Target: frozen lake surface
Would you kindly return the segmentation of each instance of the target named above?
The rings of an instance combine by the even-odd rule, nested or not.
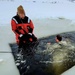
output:
[[[8,62],[6,63],[5,61],[5,64],[1,64],[0,66],[2,67],[1,70],[0,74],[3,75],[7,75],[5,74],[12,75],[12,73],[15,75],[19,75],[19,72],[17,68],[16,67],[12,54],[10,53],[11,51],[11,49],[9,45],[11,42],[12,44],[15,43],[15,36],[11,29],[11,26],[9,24],[5,26],[3,25],[5,24],[1,24],[4,26],[0,26],[0,31],[1,29],[0,35],[1,33],[0,41],[1,39],[0,48],[1,53],[2,52],[6,52],[8,53],[4,53],[0,54],[1,62],[1,63],[6,60]],[[70,32],[75,30],[75,25],[73,24],[71,24],[71,20],[65,19],[52,19],[46,18],[44,19],[36,19],[34,20],[33,18],[33,22],[35,26],[34,34],[39,38],[41,38],[46,37],[50,35],[50,36],[54,34],[58,34],[64,32],[69,32],[70,30]],[[71,33],[73,38],[70,38],[74,40],[74,32],[73,34]],[[6,71],[7,66],[8,68],[10,65],[11,69],[9,67],[7,72],[7,69]],[[7,60],[8,59],[10,60]]]
[[[75,2],[71,0],[70,1],[68,0],[40,0],[42,1],[36,0],[37,1],[33,0],[29,1],[31,0],[0,0],[0,28],[0,51],[3,52],[7,52],[5,53],[0,53],[0,75],[19,75],[19,72],[15,64],[13,56],[11,53],[11,49],[9,45],[11,43],[15,43],[15,36],[13,32],[11,30],[10,23],[11,19],[15,14],[16,16],[16,9],[19,5],[23,5],[26,12],[26,15],[30,17],[32,20],[35,26],[35,30],[34,31],[35,35],[39,38],[46,37],[50,35],[51,37],[49,37],[45,40],[47,41],[43,40],[44,41],[46,42],[53,37],[51,35],[58,34],[64,32],[66,32],[75,31],[75,16],[74,18],[75,12]],[[72,42],[74,42],[74,38],[75,38],[74,32],[72,33],[67,34],[67,35],[71,40],[72,38]],[[63,69],[59,72],[61,72],[71,67],[74,65],[72,61],[72,65],[67,66],[67,68],[65,69],[64,70],[61,64],[60,63],[60,67]],[[59,64],[54,64],[54,68],[55,66],[59,69],[59,66],[57,66]],[[54,40],[49,40],[52,42],[54,42]],[[55,68],[55,72],[57,73],[56,68]],[[40,71],[42,70],[43,69],[39,69],[41,70],[37,70]],[[41,41],[40,44],[42,44],[41,42],[43,41]],[[36,64],[35,62],[34,67]],[[31,62],[32,64],[34,63],[32,62]],[[70,61],[69,65],[71,63]],[[41,46],[40,48],[42,48]],[[58,53],[60,53],[59,51]],[[32,70],[34,70],[33,68]],[[71,35],[73,36],[70,36]]]

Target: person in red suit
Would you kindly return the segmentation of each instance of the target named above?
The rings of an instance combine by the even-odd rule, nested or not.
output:
[[[34,36],[33,32],[34,28],[34,26],[31,19],[28,17],[26,15],[22,5],[20,5],[17,9],[17,15],[12,18],[11,23],[12,31],[15,33],[16,37],[16,41],[19,46],[23,45],[22,44],[21,42],[20,44],[20,40],[21,40],[25,43],[29,41],[32,42],[32,41],[36,41],[38,39]]]

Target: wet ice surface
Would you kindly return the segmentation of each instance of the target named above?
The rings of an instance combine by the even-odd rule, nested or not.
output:
[[[36,50],[35,54],[33,55],[25,56],[24,59],[26,60],[26,64],[24,64],[28,66],[28,71],[27,69],[25,74],[26,75],[59,75],[70,68],[75,65],[75,50],[74,46],[75,42],[75,32],[70,32],[61,34],[62,35],[64,40],[66,39],[70,39],[68,40],[72,43],[69,43],[73,46],[71,47],[64,47],[66,48],[62,47],[61,49],[51,50],[46,50],[46,45],[49,41],[50,42],[53,44],[55,43],[55,35],[39,39],[39,44],[35,50]],[[11,47],[13,51],[16,51],[17,50],[16,47],[18,45],[14,44],[11,46]],[[25,72],[25,71],[26,70],[22,71],[23,72]]]

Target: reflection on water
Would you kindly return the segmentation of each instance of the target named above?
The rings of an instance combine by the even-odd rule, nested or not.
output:
[[[75,65],[75,50],[74,46],[75,42],[75,32],[69,32],[71,33],[66,33],[60,34],[65,38],[63,39],[68,39],[69,41],[70,46],[59,48],[58,48],[54,50],[47,50],[46,47],[47,42],[55,43],[55,39],[54,41],[55,36],[51,36],[44,38],[39,39],[39,43],[40,42],[37,48],[34,56],[29,56],[25,57],[26,63],[26,65],[30,66],[29,67],[28,71],[24,74],[27,75],[59,75],[70,68]],[[13,46],[12,44],[12,48],[14,51],[15,44]],[[23,70],[22,72],[24,72]]]
[[[75,56],[75,55],[73,51],[68,50],[68,47],[65,51],[64,47],[62,52],[59,48],[53,55],[53,61],[52,66],[53,64],[54,75],[58,75],[65,71],[74,65],[75,63],[73,60]],[[72,55],[70,53],[71,51]],[[72,54],[72,52],[73,52],[73,53]]]

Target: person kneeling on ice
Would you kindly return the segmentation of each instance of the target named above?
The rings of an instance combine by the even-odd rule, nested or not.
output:
[[[19,46],[20,49],[22,47],[22,43],[32,42],[33,41],[37,41],[37,39],[34,35],[33,33],[34,27],[33,23],[32,22],[29,18],[30,17],[27,17],[23,8],[24,7],[20,5],[17,9],[17,15],[12,18],[11,23],[12,31],[15,33],[16,37],[16,41]]]
[[[49,49],[54,48],[52,49],[60,48],[62,46],[67,46],[68,45],[67,42],[62,40],[62,36],[61,35],[57,35],[55,38],[56,43],[52,45],[51,43],[47,43],[47,49]]]

